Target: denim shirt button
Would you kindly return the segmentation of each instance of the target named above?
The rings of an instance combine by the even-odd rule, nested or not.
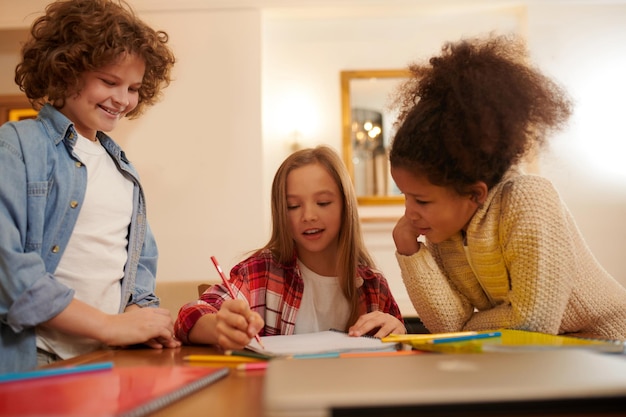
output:
[[[82,164],[80,161],[76,161],[75,164],[76,167],[79,168],[83,165]]]
[[[78,206],[78,202],[76,200],[72,200],[70,203],[70,207],[72,208],[76,208]]]
[[[51,250],[52,253],[58,253],[60,249],[61,248],[57,245],[54,245]]]

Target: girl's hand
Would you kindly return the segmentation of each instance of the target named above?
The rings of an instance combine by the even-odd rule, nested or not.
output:
[[[406,334],[406,329],[403,323],[395,317],[389,314],[378,311],[374,311],[363,315],[358,319],[354,325],[349,328],[348,335],[358,337],[366,334],[375,329],[379,330],[372,336],[379,338],[385,337],[392,333],[395,334]]]
[[[396,224],[393,230],[392,234],[397,251],[401,255],[409,256],[418,252],[420,248],[420,243],[416,240],[420,235],[419,233],[410,220],[404,214]]]
[[[243,300],[226,300],[221,306],[220,310],[216,313],[215,334],[218,344],[225,349],[241,349],[247,345],[250,341],[264,326],[264,321],[260,315],[250,309],[248,303]]]

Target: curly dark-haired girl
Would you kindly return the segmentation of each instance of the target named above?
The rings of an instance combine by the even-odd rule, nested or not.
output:
[[[430,332],[510,328],[557,334],[568,334],[603,338],[626,339],[626,290],[601,267],[586,244],[569,212],[551,182],[539,176],[523,174],[518,165],[530,151],[537,152],[549,135],[563,126],[571,112],[570,100],[562,88],[530,64],[524,43],[518,37],[490,36],[483,39],[468,39],[444,45],[440,54],[427,62],[409,66],[413,76],[398,93],[397,102],[400,107],[399,126],[390,151],[391,174],[405,198],[405,213],[395,226],[393,235],[404,282],[416,310]]]

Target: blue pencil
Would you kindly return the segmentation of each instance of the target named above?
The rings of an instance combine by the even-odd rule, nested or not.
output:
[[[341,353],[337,352],[326,352],[324,353],[320,353],[302,354],[298,354],[291,356],[291,358],[296,359],[308,359],[329,358],[339,358]]]
[[[442,338],[434,339],[428,343],[436,344],[457,342],[468,341],[478,339],[501,337],[501,332],[488,332],[486,333],[480,333],[472,335],[458,336],[454,337]]]
[[[102,362],[98,363],[66,367],[58,368],[40,369],[32,371],[7,373],[5,374],[0,374],[0,383],[19,381],[23,380],[56,376],[89,372],[107,370],[113,369],[113,362]]]

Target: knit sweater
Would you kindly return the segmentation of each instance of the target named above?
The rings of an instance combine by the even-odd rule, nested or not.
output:
[[[586,244],[570,213],[549,181],[538,176],[514,174],[508,177],[491,189],[485,202],[475,213],[467,227],[465,247],[460,233],[438,244],[427,241],[416,254],[405,256],[396,253],[405,286],[419,317],[431,332],[509,328],[547,333],[626,340],[626,289],[601,267]]]

